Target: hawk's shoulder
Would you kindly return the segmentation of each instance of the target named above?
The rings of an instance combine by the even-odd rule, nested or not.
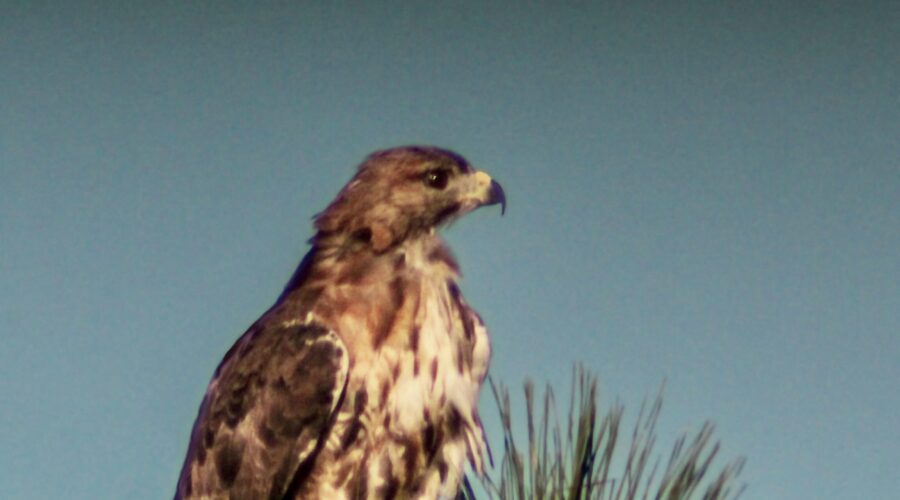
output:
[[[305,471],[322,444],[335,409],[342,397],[348,371],[348,355],[345,346],[334,332],[315,322],[292,322],[273,324],[264,318],[247,331],[226,354],[210,384],[193,431],[189,450],[180,479],[176,498],[225,495],[233,498],[282,497]]]

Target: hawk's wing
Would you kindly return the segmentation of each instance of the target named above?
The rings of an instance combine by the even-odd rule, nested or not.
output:
[[[281,498],[290,490],[294,489],[310,470],[315,455],[324,443],[335,409],[342,398],[348,371],[348,357],[346,349],[335,333],[316,323],[272,326],[260,321],[244,334],[227,353],[209,386],[193,429],[188,452],[177,487],[175,498]]]

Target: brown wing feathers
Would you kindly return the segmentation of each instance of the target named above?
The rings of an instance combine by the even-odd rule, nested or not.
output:
[[[316,324],[272,327],[258,324],[251,328],[229,353],[218,369],[196,423],[176,498],[189,498],[196,496],[251,498],[282,497],[304,461],[312,459],[329,424],[333,410],[341,395],[346,378],[346,352],[340,340],[331,332]]]

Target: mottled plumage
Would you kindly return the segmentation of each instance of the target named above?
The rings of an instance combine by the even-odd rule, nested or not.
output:
[[[176,499],[387,498],[451,498],[457,494],[465,463],[482,474],[486,445],[476,406],[490,357],[489,339],[481,318],[466,304],[456,283],[459,273],[457,262],[435,232],[437,227],[482,205],[506,203],[501,186],[453,152],[431,147],[406,147],[377,152],[369,156],[327,209],[316,217],[312,247],[274,305],[231,348],[216,371],[199,410],[175,495]]]

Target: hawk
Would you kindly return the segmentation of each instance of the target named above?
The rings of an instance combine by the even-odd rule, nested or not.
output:
[[[315,232],[310,249],[276,301],[232,346],[214,373],[199,410],[177,486],[175,499],[452,498],[457,494],[467,461],[477,474],[482,474],[487,447],[477,409],[479,392],[488,369],[491,345],[481,317],[464,301],[457,283],[460,267],[436,232],[441,226],[481,206],[506,203],[502,186],[454,152],[433,147],[411,146],[378,151],[368,156],[330,205],[314,219]]]

